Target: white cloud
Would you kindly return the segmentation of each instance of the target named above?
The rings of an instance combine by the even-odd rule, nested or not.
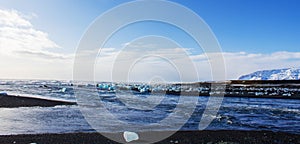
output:
[[[64,55],[56,53],[45,51],[35,51],[25,50],[23,51],[16,51],[15,53],[22,56],[23,57],[28,57],[35,58],[41,60],[41,59],[48,60],[70,60],[72,57],[72,55],[68,54],[69,55]]]
[[[232,53],[226,52],[222,53],[224,58],[225,66],[227,75],[227,79],[237,79],[239,76],[260,70],[275,69],[285,68],[296,67],[300,67],[300,52],[293,52],[279,51],[281,52],[276,52],[268,54],[256,53],[252,53],[238,52]],[[198,68],[208,66],[203,64],[206,62],[208,62],[206,58],[205,54],[201,54],[201,55],[190,56],[197,62]]]
[[[9,27],[21,27],[28,28],[32,27],[32,24],[27,20],[23,18],[22,14],[15,10],[0,10],[0,24],[2,28],[2,26]]]
[[[0,9],[0,64],[1,70],[0,72],[1,78],[26,79],[70,79],[72,76],[72,55],[68,54],[63,54],[52,52],[51,51],[61,47],[53,41],[49,39],[48,33],[36,29],[30,21],[31,18],[36,18],[37,16],[35,14],[25,15],[15,10],[6,10]]]
[[[50,48],[59,48],[60,46],[56,44],[56,43],[49,39],[48,34],[42,31],[36,30],[30,22],[19,12],[15,10],[1,10],[0,8],[0,50],[1,54],[12,55],[15,53],[26,51],[30,51],[34,53],[41,53],[41,51],[46,51],[46,49]]]
[[[105,80],[109,81],[111,77],[121,75],[126,72],[130,78],[139,80],[140,81],[148,81],[152,78],[156,76],[172,81],[178,81],[178,72],[169,62],[164,59],[157,58],[153,57],[144,58],[143,60],[139,60],[140,57],[147,55],[147,51],[142,52],[135,50],[123,52],[121,56],[118,53],[116,49],[110,49],[111,54],[110,56],[107,52],[106,55],[98,58],[98,62],[96,66],[96,78],[100,80]],[[228,52],[221,53],[223,54],[225,67],[226,71],[226,79],[237,79],[240,75],[247,74],[258,70],[271,69],[283,68],[296,67],[300,67],[300,52],[290,52],[283,51],[267,54],[257,53],[235,52],[232,53]],[[199,75],[199,80],[213,80],[211,73],[211,67],[210,62],[215,60],[219,54],[210,53],[213,59],[208,60],[206,54],[193,55],[189,55],[189,58],[193,61]],[[170,61],[175,62],[183,69],[190,69],[190,67],[184,67],[188,61],[180,59],[185,56],[181,54],[185,52],[189,54],[189,52],[182,50],[180,52],[180,48],[176,48],[172,49],[157,49],[153,52],[164,57],[168,56]],[[136,64],[132,67],[132,71],[127,71],[128,65],[132,66],[133,65],[133,61],[129,59],[135,59],[141,61]],[[126,66],[118,69],[119,71],[114,76],[111,71],[117,67],[123,67],[121,66]],[[193,75],[187,79],[193,81],[197,81]],[[189,70],[184,71],[184,75],[190,75]],[[223,74],[220,72],[216,74]],[[218,64],[215,66],[218,67]]]
[[[180,78],[186,80],[192,81],[195,77],[196,71],[191,71],[190,67],[194,64],[191,62],[185,49],[177,48],[161,48],[149,49],[142,47],[131,47],[131,48],[120,51],[116,49],[109,49],[107,50],[103,49],[104,54],[101,53],[97,60],[96,71],[96,79],[100,80],[111,81],[109,80],[120,81],[118,80],[124,81],[124,77],[128,78],[132,81],[147,81],[155,77],[161,77],[168,81],[180,81]]]

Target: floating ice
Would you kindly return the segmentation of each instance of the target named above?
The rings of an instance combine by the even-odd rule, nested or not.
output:
[[[231,120],[227,120],[227,124],[232,124],[233,122]]]
[[[125,131],[123,134],[123,136],[126,142],[129,142],[134,141],[139,139],[139,137],[137,133],[133,132]]]
[[[96,85],[97,89],[102,90],[110,91],[114,91],[115,89],[115,85],[113,84],[101,83]]]
[[[65,93],[67,89],[65,87],[61,89],[61,92]]]
[[[147,92],[150,91],[150,87],[147,85],[143,85],[138,87],[139,91],[143,93],[143,92]]]

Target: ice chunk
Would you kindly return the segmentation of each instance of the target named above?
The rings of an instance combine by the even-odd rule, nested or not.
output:
[[[112,84],[101,83],[96,85],[97,89],[102,90],[110,91],[114,91],[115,90],[115,86],[116,85]]]
[[[125,131],[123,134],[123,136],[126,142],[129,142],[134,141],[139,139],[139,137],[137,133],[133,132]]]
[[[68,88],[63,87],[61,90],[61,92],[65,93],[67,89]]]

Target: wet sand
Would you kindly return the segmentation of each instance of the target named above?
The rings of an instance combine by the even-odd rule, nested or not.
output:
[[[300,135],[279,132],[261,131],[233,131],[224,130],[220,131],[181,131],[176,133],[170,137],[157,143],[162,144],[197,144],[206,143],[211,144],[215,143],[220,144],[235,144],[239,143],[241,144],[245,143],[250,144],[295,144],[300,143]],[[31,143],[44,144],[116,144],[117,142],[110,140],[103,136],[98,133],[70,133],[66,134],[46,134],[24,135],[12,135],[0,136],[0,144],[10,144],[14,143],[19,144],[27,144]],[[132,143],[137,143],[141,142],[143,143],[147,143],[147,141],[143,140],[143,136],[147,136],[147,132],[143,132],[145,133],[140,133],[140,140],[131,142]],[[122,137],[121,133],[116,135],[116,138],[125,142]],[[164,132],[154,132],[159,135],[166,133]]]
[[[0,107],[5,107],[9,108],[18,107],[31,107],[35,106],[46,107],[50,107],[58,105],[73,105],[77,104],[73,102],[68,102],[52,100],[36,98],[24,97],[19,96],[5,95],[0,95]]]

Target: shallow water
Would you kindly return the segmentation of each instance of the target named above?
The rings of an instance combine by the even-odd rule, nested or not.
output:
[[[214,120],[206,129],[211,130],[266,130],[287,132],[300,134],[300,100],[253,98],[239,98],[225,97],[217,115],[213,116]],[[181,129],[186,130],[197,130],[202,114],[206,107],[206,103],[209,97],[176,96],[172,95],[149,95],[123,92],[119,93],[98,91],[98,95],[105,108],[119,120],[126,123],[141,125],[147,125],[160,122],[173,113],[176,107],[180,107],[179,111],[175,111],[180,113],[187,109],[191,109],[191,107],[195,101],[199,101],[192,115],[188,121]],[[88,123],[80,111],[81,106],[58,106],[54,107],[31,107],[9,108],[0,108],[0,135],[15,134],[40,133],[56,133],[79,132],[93,132],[95,131]],[[7,81],[0,81],[0,91],[4,91],[10,94],[15,94],[52,99],[58,99],[68,101],[75,101],[74,90],[70,82],[54,81]],[[112,119],[107,119],[108,113],[102,113],[99,115],[95,115],[95,119],[99,120],[104,124],[97,129],[102,132],[110,132],[112,127],[117,130],[119,126]],[[166,130],[177,130],[176,126],[180,125],[182,119],[189,115],[176,115],[176,117],[153,130],[165,131]],[[88,97],[93,92],[94,88],[93,84],[82,83],[78,86]],[[185,102],[179,104],[179,100]]]

